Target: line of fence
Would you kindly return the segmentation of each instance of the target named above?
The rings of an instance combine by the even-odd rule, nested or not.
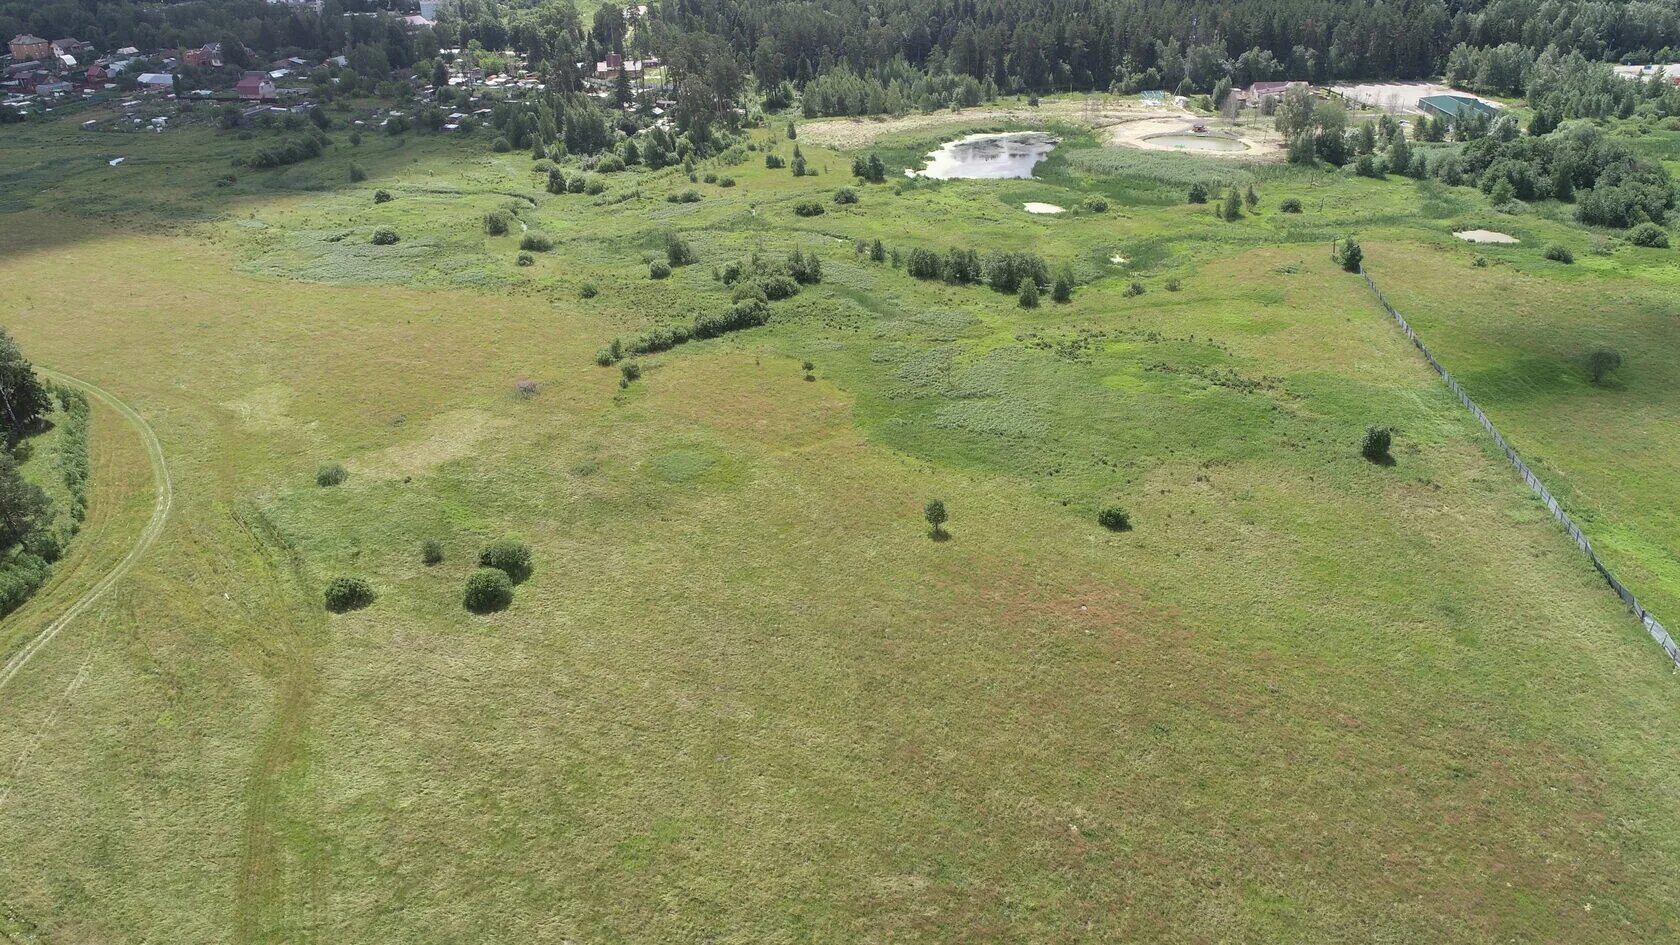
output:
[[[1676,665],[1680,669],[1680,647],[1657,618],[1643,608],[1635,596],[1609,569],[1598,557],[1586,535],[1579,529],[1552,494],[1495,427],[1486,415],[1452,376],[1437,360],[1404,318],[1388,301],[1369,274],[1361,267],[1360,273],[1381,304],[1466,409],[1472,414],[1492,438],[1526,482],[1610,586],[1640,620],[1645,629]]]

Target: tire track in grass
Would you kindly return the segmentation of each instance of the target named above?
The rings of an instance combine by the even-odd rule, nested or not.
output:
[[[152,428],[142,416],[125,402],[97,385],[54,370],[37,368],[56,382],[79,387],[112,408],[140,433],[153,470],[158,492],[152,516],[129,552],[86,592],[17,651],[0,669],[0,692],[19,675],[33,657],[51,643],[53,639],[103,596],[130,571],[139,558],[154,544],[163,531],[173,507],[173,485],[161,446]]]
[[[234,941],[244,943],[295,943],[316,941],[326,889],[319,838],[303,823],[288,815],[287,794],[294,791],[303,795],[307,811],[311,783],[307,738],[316,685],[316,644],[327,631],[324,611],[308,605],[310,584],[298,553],[259,508],[244,506],[235,509],[232,516],[262,558],[267,586],[278,599],[268,610],[287,617],[275,624],[279,669],[273,722],[256,755],[247,782],[239,864],[235,890]]]

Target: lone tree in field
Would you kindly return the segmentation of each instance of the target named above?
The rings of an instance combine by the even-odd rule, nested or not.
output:
[[[1353,238],[1345,240],[1339,254],[1339,261],[1343,269],[1351,273],[1359,273],[1362,269],[1363,252],[1358,243]]]
[[[1622,357],[1616,350],[1608,348],[1599,348],[1592,351],[1589,355],[1587,361],[1588,372],[1592,382],[1596,384],[1601,383],[1607,376],[1620,368],[1622,364]]]
[[[1239,219],[1243,216],[1242,209],[1242,201],[1237,189],[1233,187],[1229,190],[1224,203],[1222,217],[1227,221],[1233,221]]]
[[[1367,428],[1362,440],[1361,451],[1364,457],[1373,462],[1382,463],[1389,460],[1392,435],[1389,427],[1372,426]]]
[[[930,535],[937,540],[943,539],[947,534],[943,526],[948,519],[946,507],[942,500],[935,498],[928,501],[924,508],[924,515],[925,519],[931,527]]]

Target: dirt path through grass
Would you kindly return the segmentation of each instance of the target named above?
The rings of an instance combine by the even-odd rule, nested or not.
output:
[[[57,635],[112,588],[161,534],[173,506],[172,482],[162,450],[154,431],[142,416],[123,401],[98,386],[62,373],[42,368],[42,372],[56,382],[70,384],[81,388],[117,412],[135,428],[143,440],[159,489],[151,518],[132,548],[99,580],[61,614],[19,649],[0,669],[0,690],[4,689],[24,668],[34,656],[47,646]]]

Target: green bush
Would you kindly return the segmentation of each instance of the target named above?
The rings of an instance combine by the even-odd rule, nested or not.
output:
[[[381,189],[374,192],[374,203],[381,204],[389,202],[393,200],[393,195],[385,190]]]
[[[666,237],[666,251],[667,263],[674,268],[694,263],[698,257],[690,244],[678,234],[668,233]]]
[[[1209,198],[1209,191],[1205,184],[1199,182],[1191,185],[1188,191],[1187,202],[1193,204],[1206,204]]]
[[[348,472],[342,464],[333,463],[323,465],[319,468],[316,477],[317,485],[323,487],[330,487],[342,484],[348,477]]]
[[[499,136],[492,143],[492,150],[497,153],[509,153],[512,149],[511,144],[507,138]]]
[[[480,568],[468,578],[463,602],[466,609],[476,614],[485,614],[504,610],[511,604],[513,596],[513,585],[507,574],[496,568]]]
[[[1622,364],[1622,357],[1616,350],[1608,348],[1598,348],[1590,353],[1587,360],[1588,371],[1590,379],[1596,384],[1602,382],[1606,376],[1620,368]]]
[[[1301,200],[1295,198],[1287,198],[1280,203],[1279,210],[1284,213],[1295,214],[1301,213],[1303,209]]]
[[[667,278],[671,275],[672,271],[671,267],[664,262],[658,261],[653,261],[649,267],[649,274],[651,279],[660,280]]]
[[[1131,527],[1129,511],[1121,505],[1109,505],[1098,511],[1097,520],[1100,526],[1112,531],[1128,531]]]
[[[388,227],[383,227],[375,230],[371,237],[370,242],[375,245],[393,245],[399,242],[400,238],[396,230]]]
[[[444,559],[444,552],[441,543],[435,540],[427,540],[422,547],[422,560],[425,565],[429,566],[441,563]]]
[[[623,171],[626,167],[623,161],[619,156],[609,154],[601,158],[595,166],[595,170],[601,173],[614,173]]]
[[[1090,212],[1099,213],[1104,213],[1108,211],[1109,207],[1108,201],[1103,197],[1099,195],[1092,195],[1084,200],[1084,208]]]
[[[736,180],[730,176],[723,176],[718,181],[718,186],[722,188],[731,188],[736,186]]]
[[[1640,224],[1632,229],[1628,236],[1628,242],[1635,246],[1655,248],[1668,248],[1670,244],[1668,234],[1658,225],[1649,222]]]
[[[621,374],[621,387],[627,387],[632,383],[640,379],[642,372],[639,362],[633,361],[626,361],[620,364]]]
[[[514,584],[521,583],[529,577],[532,571],[531,554],[528,546],[515,540],[504,538],[493,542],[482,550],[479,559],[479,566],[497,569],[505,573]]]
[[[324,598],[326,609],[334,613],[342,613],[363,608],[370,605],[377,598],[374,589],[363,579],[350,577],[337,577],[330,582],[325,591]]]
[[[351,163],[349,170],[349,177],[352,182],[357,183],[365,181],[368,176],[367,171],[358,163]]]
[[[517,255],[516,264],[521,267],[529,267],[534,265],[535,259],[533,255],[527,252],[521,252]]]
[[[599,293],[598,288],[592,283],[584,283],[579,290],[579,296],[583,299],[594,299]]]
[[[697,191],[692,189],[682,191],[669,194],[666,198],[667,202],[687,204],[700,202],[702,198],[701,194]]]
[[[508,234],[512,227],[514,220],[512,213],[506,210],[495,210],[485,214],[483,218],[483,230],[487,235],[496,236],[503,236]]]
[[[1544,251],[1544,257],[1549,260],[1571,265],[1575,261],[1572,252],[1569,248],[1558,244],[1550,244]]]
[[[1367,428],[1361,442],[1361,452],[1364,457],[1374,462],[1381,462],[1389,456],[1392,440],[1392,433],[1389,427],[1372,426]]]
[[[533,252],[547,252],[553,249],[553,240],[547,235],[533,232],[524,234],[520,244],[522,250]]]
[[[858,203],[858,194],[851,188],[842,188],[837,190],[834,196],[834,202],[839,205],[848,205]]]
[[[795,214],[801,217],[811,217],[822,215],[825,211],[824,206],[819,202],[807,200],[797,203],[794,208]]]

